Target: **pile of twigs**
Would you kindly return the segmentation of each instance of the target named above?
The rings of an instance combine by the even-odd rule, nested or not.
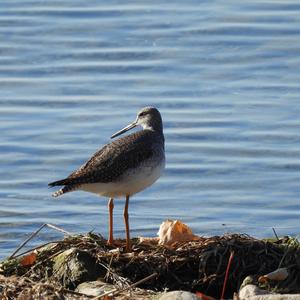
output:
[[[97,267],[98,272],[97,276],[103,278],[108,282],[115,284],[122,291],[136,286],[137,281],[140,288],[150,289],[154,291],[161,291],[165,289],[176,290],[200,291],[206,294],[219,298],[222,290],[227,265],[230,254],[234,254],[228,276],[225,297],[232,297],[233,293],[237,291],[244,278],[249,275],[259,276],[273,271],[280,267],[286,267],[289,271],[289,276],[284,282],[278,283],[273,288],[287,292],[300,292],[300,252],[298,243],[291,244],[292,239],[284,239],[273,242],[258,240],[246,235],[229,235],[204,238],[195,241],[179,243],[170,247],[160,246],[155,243],[140,243],[138,239],[132,240],[133,248],[133,253],[126,253],[123,249],[125,241],[121,240],[117,241],[115,247],[106,246],[106,240],[99,235],[90,233],[86,235],[68,236],[63,240],[39,248],[36,261],[31,266],[25,267],[17,263],[20,259],[16,256],[2,263],[0,273],[5,276],[18,275],[24,279],[18,283],[32,287],[38,283],[40,290],[42,284],[48,284],[47,289],[55,293],[72,293],[59,282],[55,282],[55,277],[52,273],[52,259],[67,249],[74,248],[88,253]],[[4,276],[0,280],[0,286],[5,292]],[[75,299],[76,293],[71,296]]]
[[[233,251],[234,255],[229,273],[227,287],[225,296],[232,297],[233,292],[237,291],[245,277],[251,275],[259,276],[273,271],[280,267],[287,267],[289,270],[289,276],[284,282],[276,284],[276,289],[291,292],[300,292],[300,248],[296,245],[289,245],[286,240],[281,240],[275,243],[255,239],[246,235],[236,235],[227,235],[220,237],[216,236],[202,239],[198,241],[193,241],[175,245],[170,248],[154,246],[135,245],[135,255],[130,257],[121,255],[110,260],[112,256],[99,256],[98,260],[109,262],[114,271],[120,275],[133,281],[137,280],[155,272],[158,274],[157,278],[144,283],[143,287],[159,290],[165,289],[176,290],[200,291],[212,296],[220,297],[224,281],[226,269],[230,255]]]

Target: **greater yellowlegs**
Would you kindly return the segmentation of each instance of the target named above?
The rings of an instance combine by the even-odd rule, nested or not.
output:
[[[125,197],[124,218],[126,233],[126,247],[129,252],[131,250],[129,229],[128,212],[129,199],[132,195],[141,191],[151,185],[160,177],[165,165],[164,142],[163,128],[161,116],[158,110],[153,107],[144,107],[138,114],[135,121],[111,136],[112,139],[139,125],[144,129],[121,138],[115,140],[108,144],[98,151],[84,164],[65,179],[49,183],[49,186],[65,186],[53,194],[55,198],[65,193],[80,190],[86,191],[109,197],[109,234],[108,243],[113,245],[113,218],[114,198]]]

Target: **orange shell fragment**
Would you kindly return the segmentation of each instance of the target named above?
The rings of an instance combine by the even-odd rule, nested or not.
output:
[[[33,252],[29,254],[22,257],[20,261],[20,264],[25,267],[26,266],[30,266],[34,264],[37,258],[37,254]]]

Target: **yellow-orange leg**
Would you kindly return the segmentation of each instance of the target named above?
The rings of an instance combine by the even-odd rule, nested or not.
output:
[[[113,243],[113,216],[114,202],[113,198],[110,198],[108,203],[109,215],[109,237],[107,243],[110,245],[114,244]]]
[[[128,212],[129,200],[129,196],[126,196],[126,200],[124,210],[124,214],[123,212],[125,225],[126,235],[126,250],[127,252],[131,252],[130,234],[129,229],[129,217]]]

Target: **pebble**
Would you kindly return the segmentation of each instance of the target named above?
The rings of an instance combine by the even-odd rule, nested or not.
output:
[[[114,286],[101,281],[91,281],[89,282],[85,282],[78,285],[75,291],[78,292],[88,295],[93,296],[99,296],[106,292],[108,292],[114,290]]]
[[[158,300],[200,300],[202,299],[198,297],[194,294],[186,291],[174,291],[165,293],[161,296],[160,296]]]

